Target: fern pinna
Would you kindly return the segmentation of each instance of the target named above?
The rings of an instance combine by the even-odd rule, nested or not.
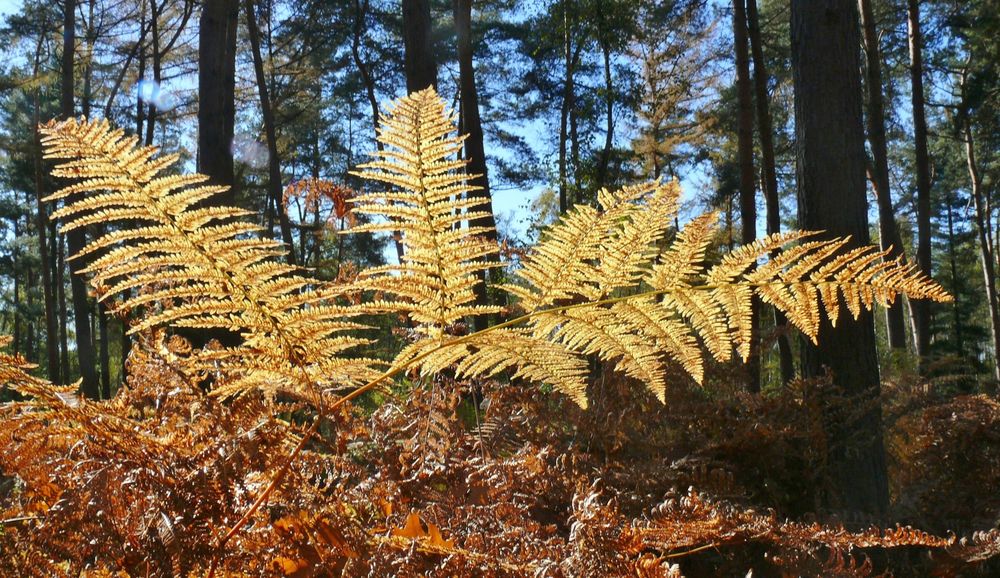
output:
[[[678,184],[655,182],[597,193],[598,207],[577,205],[543,233],[541,240],[518,264],[512,281],[500,286],[514,298],[516,314],[484,330],[468,333],[465,321],[472,316],[509,311],[475,305],[475,289],[498,249],[481,228],[466,225],[491,209],[475,195],[458,152],[463,143],[441,98],[430,89],[402,98],[387,107],[378,138],[385,147],[356,174],[382,187],[354,198],[352,211],[372,217],[352,231],[400,233],[404,251],[400,264],[363,270],[356,280],[340,286],[316,283],[280,259],[288,248],[261,236],[246,211],[211,203],[224,189],[206,184],[206,176],[169,174],[177,156],[161,156],[102,121],[66,120],[41,127],[46,157],[60,161],[53,174],[75,181],[47,199],[64,204],[53,213],[64,231],[103,222],[109,230],[72,258],[89,258],[85,271],[101,300],[118,299],[115,309],[130,312],[138,342],[129,366],[135,372],[120,399],[105,405],[71,397],[68,390],[26,376],[21,359],[14,370],[0,372],[3,381],[28,399],[7,407],[2,466],[44,486],[46,478],[21,454],[46,457],[67,472],[66,450],[99,438],[109,443],[102,460],[123,464],[119,480],[142,479],[149,496],[137,527],[161,529],[157,544],[176,571],[207,567],[200,562],[182,563],[185,552],[211,559],[210,576],[228,541],[264,518],[261,508],[274,493],[297,508],[314,507],[328,496],[320,487],[290,497],[285,478],[294,457],[315,468],[309,482],[364,478],[335,452],[305,449],[327,417],[331,436],[346,444],[358,427],[345,403],[409,370],[429,377],[446,371],[458,379],[504,375],[551,386],[586,409],[589,356],[598,356],[666,402],[668,365],[675,363],[700,383],[705,375],[703,348],[718,361],[750,354],[750,303],[754,295],[782,310],[805,335],[814,340],[824,316],[836,324],[844,307],[853,315],[898,295],[946,301],[948,297],[936,283],[871,247],[849,248],[849,241],[796,232],[774,235],[732,252],[710,267],[705,254],[717,226],[715,214],[700,215],[678,231],[670,230],[678,209]],[[153,426],[145,413],[132,414],[123,400],[139,394],[148,375],[200,409]],[[359,317],[386,312],[407,317],[412,341],[390,361],[366,358],[361,352],[374,338]],[[339,535],[327,540],[342,553],[389,543],[359,522],[357,511],[346,525],[358,545]],[[170,330],[226,330],[241,336],[238,345],[192,348]],[[146,467],[158,454],[187,469],[183,476]],[[202,511],[183,513],[178,496],[213,505]],[[135,553],[110,549],[99,554],[131,560]],[[121,538],[126,544],[154,539],[134,532]],[[304,414],[316,417],[309,429],[294,425]],[[235,454],[215,446],[228,440],[241,450]],[[129,506],[120,499],[109,510],[129,513]],[[127,440],[127,449],[117,453],[112,440]],[[188,423],[189,434],[164,433]],[[321,528],[327,522],[310,518],[308,528]],[[233,455],[246,456],[236,468]],[[764,261],[778,247],[785,251]]]

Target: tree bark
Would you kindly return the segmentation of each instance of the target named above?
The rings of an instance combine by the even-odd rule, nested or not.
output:
[[[64,238],[58,238],[55,234],[55,226],[50,222],[50,237],[57,246],[57,254],[55,274],[56,301],[59,308],[59,339],[61,377],[64,382],[69,381],[70,371],[68,339],[68,315],[67,311],[64,279],[66,246]]]
[[[469,183],[475,190],[469,192],[470,197],[481,199],[488,214],[471,220],[468,225],[472,228],[484,228],[482,235],[493,243],[497,242],[496,224],[492,209],[488,172],[485,156],[484,135],[480,116],[474,66],[471,24],[472,0],[453,0],[453,14],[457,37],[457,51],[459,66],[459,77],[461,122],[467,138],[464,143],[465,157],[468,161],[467,169],[470,176]],[[476,304],[482,306],[490,305],[486,284],[486,271],[479,273],[480,281],[475,287]],[[484,315],[479,315],[474,318],[474,326],[478,330],[486,328],[489,319]]]
[[[920,22],[920,0],[908,0],[908,23],[912,112],[914,128],[915,161],[917,192],[917,234],[918,238],[916,259],[918,267],[925,275],[930,276],[932,267],[931,244],[931,178],[923,80],[922,45]],[[911,306],[914,320],[916,349],[919,359],[920,374],[926,373],[930,349],[931,306],[929,300],[913,300]]]
[[[598,160],[597,176],[596,183],[598,189],[604,188],[607,184],[610,161],[614,138],[614,102],[615,96],[611,64],[611,47],[605,38],[601,43],[601,48],[603,60],[605,91],[605,141]],[[604,34],[611,33],[605,30]]]
[[[82,259],[70,260],[71,280],[71,288],[76,336],[77,352],[81,375],[81,392],[90,399],[98,399],[100,394],[94,352],[89,310],[89,301],[83,277],[80,271],[86,264]],[[75,18],[76,4],[75,0],[65,0],[64,5],[64,23],[61,85],[61,117],[65,119],[74,116],[74,67],[75,45]],[[74,256],[83,249],[85,244],[84,229],[71,230],[66,236],[69,253]]]
[[[753,107],[750,76],[747,19],[744,0],[733,0],[733,21],[735,52],[737,98],[738,107],[737,128],[738,157],[740,180],[740,191],[741,243],[749,244],[756,240],[756,191],[753,161]],[[755,298],[752,303],[751,312],[751,324],[750,353],[746,362],[746,384],[747,390],[755,393],[760,391],[759,326],[760,301]]]
[[[437,88],[437,64],[432,43],[432,22],[429,0],[402,0],[404,51],[404,65],[406,80],[407,92],[411,93],[431,87]]]
[[[990,313],[990,327],[995,359],[994,378],[1000,381],[1000,304],[997,297],[995,255],[991,245],[987,225],[987,209],[982,183],[982,176],[976,155],[974,134],[967,101],[966,89],[968,74],[967,69],[962,71],[960,83],[962,99],[958,113],[965,147],[967,167],[970,176],[972,196],[975,212],[975,221],[980,249],[981,264],[983,269],[985,289]]]
[[[894,214],[891,195],[885,127],[880,50],[873,15],[871,0],[859,0],[866,59],[868,124],[868,137],[872,152],[873,166],[873,184],[878,205],[880,246],[882,250],[891,250],[886,259],[905,258],[902,242]],[[894,349],[906,349],[906,333],[903,300],[900,296],[886,311],[887,331],[889,346]]]
[[[42,199],[44,195],[42,180],[43,171],[42,162],[42,148],[38,128],[40,121],[40,96],[37,84],[33,96],[34,146],[34,174],[36,213],[36,224],[39,247],[46,329],[47,375],[50,381],[60,383],[60,375],[57,319],[55,297],[55,288],[52,277],[48,232],[48,214]],[[44,35],[39,34],[34,57],[33,77],[37,80],[40,64],[42,46]]]
[[[260,35],[254,11],[253,0],[245,0],[244,7],[247,20],[248,34],[251,46],[257,83],[269,154],[269,177],[268,190],[277,214],[281,237],[287,248],[287,259],[291,265],[295,265],[294,247],[290,224],[287,214],[283,207],[283,194],[279,152],[277,147],[276,126],[264,69],[260,46]]]
[[[864,136],[860,74],[858,14],[856,0],[791,0],[792,67],[795,96],[799,222],[801,229],[827,231],[826,235],[850,236],[853,247],[869,243],[866,194]],[[851,408],[841,407],[826,412],[824,423],[828,441],[827,461],[832,490],[822,497],[828,509],[871,515],[877,521],[884,519],[889,498],[881,419],[879,372],[872,315],[865,312],[855,321],[843,305],[836,329],[824,318],[818,337],[819,346],[803,343],[802,370],[804,377],[816,377],[829,370],[836,385],[851,401]]]
[[[198,162],[199,172],[208,176],[213,184],[234,186],[234,165],[232,148],[234,133],[235,101],[235,61],[238,8],[238,0],[207,0],[203,3],[199,32],[199,59]],[[228,193],[216,198],[219,204],[234,204],[235,192],[231,188]]]
[[[948,235],[948,249],[952,287],[954,294],[954,299],[952,303],[952,310],[954,327],[953,331],[956,353],[961,359],[965,354],[962,320],[960,312],[959,301],[964,293],[964,279],[959,276],[956,251],[952,192],[946,192]]]
[[[754,68],[753,81],[761,155],[762,189],[765,198],[766,214],[766,229],[768,235],[780,233],[781,229],[780,212],[772,122],[767,88],[768,78],[764,57],[760,31],[759,16],[756,0],[746,0],[749,37]],[[777,338],[779,353],[779,364],[782,382],[788,384],[794,377],[794,363],[790,339],[787,330],[789,321],[780,310],[773,308],[776,329],[780,332]]]
[[[151,15],[150,20],[152,47],[152,61],[153,83],[152,94],[156,95],[162,90],[161,83],[161,59],[159,25],[160,10],[156,0],[150,0]],[[152,145],[154,135],[157,112],[157,106],[154,99],[147,103],[145,145],[148,146]]]
[[[569,4],[574,0],[562,0],[563,20],[563,50],[565,75],[560,113],[560,122],[558,164],[559,182],[559,203],[560,213],[564,213],[568,210],[571,203],[569,195],[567,162],[568,158],[567,151],[569,135],[569,120],[574,94],[574,63],[572,46],[571,23],[573,19],[570,14]]]

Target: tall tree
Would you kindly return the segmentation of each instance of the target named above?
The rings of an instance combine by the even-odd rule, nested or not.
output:
[[[487,204],[492,203],[485,154],[484,137],[480,115],[473,57],[472,30],[472,0],[453,0],[453,12],[457,38],[457,49],[459,65],[459,78],[461,125],[467,137],[464,143],[465,156],[468,161],[468,170],[473,176],[471,183],[476,189],[468,194],[477,197]],[[496,243],[497,238],[495,218],[491,209],[481,216],[469,221],[469,227],[482,227],[486,238]],[[477,305],[490,305],[485,283],[478,283],[475,289]],[[486,316],[476,316],[475,321],[476,329],[484,329],[487,322]],[[480,273],[481,279],[485,281],[485,271]]]
[[[437,60],[434,52],[432,40],[432,21],[430,7],[430,0],[402,0],[403,31],[404,47],[404,64],[407,92],[410,93],[428,88],[430,86],[437,88]]]
[[[208,176],[213,184],[234,186],[234,163],[232,150],[235,122],[235,62],[239,0],[207,0],[203,3],[199,31],[198,114],[198,162],[199,172]],[[235,192],[231,190],[224,196],[218,200],[231,205],[235,199]]]
[[[891,196],[885,124],[885,108],[883,100],[882,69],[881,54],[871,0],[859,0],[859,4],[866,59],[865,67],[866,73],[868,137],[872,155],[871,179],[876,195],[879,218],[879,239],[882,250],[888,250],[887,259],[905,258],[901,239],[895,217]],[[902,299],[897,299],[886,311],[888,343],[893,349],[906,349],[905,322]]]
[[[753,82],[759,140],[761,152],[761,183],[766,209],[766,231],[768,235],[780,233],[781,229],[780,207],[770,102],[767,86],[768,76],[761,37],[759,13],[756,0],[746,0],[747,21],[753,66]],[[779,364],[782,383],[789,383],[794,377],[794,363],[790,340],[787,332],[788,322],[784,314],[775,307],[774,312],[775,325],[780,332],[777,339],[779,354]]]
[[[33,64],[33,77],[35,84],[33,99],[34,151],[33,149],[36,211],[36,226],[38,238],[40,258],[39,266],[42,278],[47,344],[47,370],[49,380],[60,381],[60,374],[56,302],[55,298],[54,271],[50,265],[49,234],[48,212],[42,200],[44,196],[43,183],[42,149],[39,130],[41,99],[41,82],[39,78],[42,51],[45,34],[39,29]],[[63,379],[69,379],[67,374]]]
[[[82,382],[81,391],[89,399],[99,399],[100,393],[90,319],[90,305],[81,270],[86,264],[80,259],[70,260],[72,301],[78,360]],[[74,74],[76,10],[76,0],[65,0],[64,5],[64,20],[62,66],[61,71],[61,117],[65,119],[74,116]],[[67,244],[70,255],[74,255],[81,251],[85,244],[84,229],[78,228],[67,233]]]
[[[930,276],[931,272],[931,173],[928,149],[928,138],[923,81],[922,39],[920,17],[920,0],[908,0],[907,7],[912,111],[914,131],[915,166],[917,190],[917,245],[916,258],[917,264],[923,273]],[[913,300],[911,306],[913,315],[916,350],[919,357],[919,365],[921,373],[926,372],[930,352],[931,314],[930,302],[926,300]]]
[[[747,18],[744,0],[733,0],[733,22],[735,53],[737,100],[737,139],[740,192],[741,240],[743,244],[753,243],[756,239],[756,191],[753,160],[753,107],[750,75]],[[750,352],[747,362],[747,387],[750,392],[760,391],[759,335],[759,315],[760,303],[756,299],[752,302],[751,315],[751,337]]]
[[[282,195],[283,190],[282,185],[281,161],[277,145],[277,130],[263,63],[260,45],[260,34],[254,9],[253,0],[245,0],[244,6],[258,90],[268,149],[268,189],[271,203],[277,214],[281,237],[287,248],[287,258],[290,264],[295,265],[295,255],[291,229],[287,213],[284,209]]]
[[[857,0],[791,0],[791,34],[797,156],[799,223],[802,229],[826,231],[827,235],[850,236],[855,246],[869,243],[865,175],[866,169],[859,53],[860,42]],[[833,487],[825,499],[828,507],[844,511],[862,512],[882,519],[888,508],[888,483],[882,434],[879,371],[872,314],[863,314],[855,321],[845,309],[835,329],[825,318],[819,333],[819,346],[803,343],[802,373],[808,377],[821,375],[827,367],[834,381],[844,393],[855,399],[857,411],[829,411],[824,420],[828,438],[828,470]]]
[[[990,316],[990,325],[993,349],[995,353],[994,378],[1000,381],[1000,301],[998,297],[996,283],[996,249],[990,235],[991,219],[990,199],[984,188],[983,176],[977,154],[975,133],[973,128],[971,95],[969,89],[970,63],[961,69],[959,77],[960,100],[958,106],[958,129],[960,133],[959,139],[964,145],[966,162],[971,185],[971,194],[974,207],[974,218],[979,244],[984,283]]]

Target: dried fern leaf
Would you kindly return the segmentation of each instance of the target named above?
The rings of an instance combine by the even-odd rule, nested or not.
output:
[[[498,311],[494,308],[474,307],[474,289],[479,280],[477,274],[497,265],[487,258],[499,249],[482,235],[489,231],[481,227],[462,226],[462,222],[488,214],[489,203],[469,195],[478,189],[469,183],[471,176],[465,173],[466,160],[455,160],[465,138],[455,136],[455,116],[447,111],[445,103],[431,88],[394,101],[382,116],[378,138],[385,150],[375,151],[375,161],[360,166],[356,176],[390,186],[392,190],[363,193],[354,200],[354,212],[382,217],[357,227],[353,231],[401,233],[404,250],[402,264],[363,272],[356,284],[356,288],[386,293],[413,304],[402,308],[417,323],[444,329],[468,316]]]
[[[311,282],[279,259],[287,251],[280,243],[258,237],[258,227],[240,219],[249,213],[235,207],[199,206],[227,189],[205,184],[207,176],[164,174],[178,160],[172,155],[156,158],[156,148],[138,146],[138,140],[110,127],[107,121],[70,120],[46,124],[40,129],[46,157],[59,161],[52,175],[75,180],[45,200],[65,202],[54,214],[65,232],[95,222],[123,226],[92,241],[75,259],[87,254],[91,261],[85,269],[103,299],[124,293],[119,309],[141,309],[145,312],[131,328],[132,334],[163,326],[227,329],[243,336],[243,345],[213,356],[234,372],[232,383],[261,383],[265,380],[247,375],[255,371],[284,376],[274,387],[300,387],[303,381],[319,380],[321,372],[339,367],[341,354],[368,341],[354,336],[363,327],[343,321],[345,317],[360,314],[341,307],[322,307],[309,304],[332,300],[333,295],[316,293]],[[243,362],[252,357],[258,360],[256,369]],[[361,375],[371,373],[349,363]]]

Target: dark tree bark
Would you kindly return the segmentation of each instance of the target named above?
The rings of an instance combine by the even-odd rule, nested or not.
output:
[[[33,113],[35,145],[34,155],[34,170],[36,213],[36,227],[38,236],[46,329],[47,373],[49,380],[58,383],[61,379],[60,374],[57,317],[55,298],[55,289],[51,265],[48,230],[48,214],[42,199],[45,195],[43,188],[42,148],[38,128],[40,121],[40,96],[37,84],[33,96]],[[37,79],[39,71],[42,46],[44,35],[39,34],[34,57],[33,77]]]
[[[59,340],[61,380],[69,381],[70,371],[68,337],[67,327],[68,323],[68,314],[67,310],[64,279],[66,246],[64,237],[56,237],[54,223],[50,223],[50,237],[57,246],[57,255],[55,273],[56,300],[59,308]]]
[[[568,147],[570,135],[570,119],[575,93],[575,85],[574,87],[576,55],[573,48],[571,31],[575,16],[570,6],[575,0],[562,0],[563,22],[563,44],[564,70],[565,74],[560,114],[559,151],[558,163],[559,181],[559,203],[560,213],[566,213],[572,201],[569,197],[568,170]]]
[[[767,86],[768,78],[764,57],[760,31],[759,16],[756,0],[747,0],[747,13],[749,36],[754,69],[753,80],[759,138],[761,151],[761,182],[766,208],[766,229],[768,235],[781,233],[780,211],[772,124]],[[782,382],[788,384],[794,377],[794,366],[792,350],[789,336],[787,332],[788,320],[782,312],[774,308],[775,325],[779,333],[777,340],[779,352],[779,364]]]
[[[795,100],[799,221],[801,229],[826,231],[828,235],[852,235],[852,246],[869,244],[866,194],[864,137],[859,52],[860,41],[856,0],[793,0],[791,6],[792,63]],[[888,507],[888,489],[881,419],[879,372],[872,315],[867,312],[855,321],[844,306],[836,329],[824,318],[819,334],[819,346],[803,343],[802,370],[804,377],[818,376],[829,370],[836,385],[852,398],[851,411],[828,411],[823,423],[828,437],[828,470],[832,490],[823,498],[827,507],[840,511],[863,513],[881,521]]]
[[[150,0],[150,5],[151,13],[150,20],[152,47],[153,94],[161,90],[161,82],[162,78],[161,65],[162,54],[160,48],[160,37],[159,28],[160,10],[156,0]],[[145,145],[148,146],[152,145],[154,135],[157,112],[157,108],[155,100],[147,103]]]
[[[602,56],[604,76],[605,124],[605,141],[598,160],[596,184],[598,189],[606,187],[610,162],[614,139],[614,107],[615,95],[611,63],[612,49],[609,36],[617,32],[608,29],[605,12],[608,6],[602,2],[598,8],[598,16],[600,20],[599,40]]]
[[[198,162],[199,172],[208,176],[213,184],[234,186],[234,164],[232,150],[234,131],[235,101],[235,59],[237,26],[239,5],[237,0],[207,0],[203,3],[199,32],[199,59]],[[227,194],[216,199],[221,204],[234,204],[235,192],[231,189]]]
[[[480,198],[489,209],[488,214],[470,221],[469,227],[481,227],[486,229],[482,234],[489,240],[495,243],[497,239],[496,224],[491,205],[491,198],[485,154],[484,137],[479,109],[477,88],[475,82],[475,74],[471,33],[472,0],[453,0],[453,14],[457,37],[457,50],[460,76],[459,81],[461,110],[461,123],[467,138],[464,144],[465,157],[468,161],[467,169],[471,177],[469,184],[476,189],[469,193],[470,197]],[[480,281],[474,289],[477,305],[486,306],[490,303],[485,282],[487,273],[480,272]],[[486,316],[476,316],[474,322],[476,330],[485,329],[487,322]]]
[[[753,109],[749,63],[747,20],[744,0],[733,0],[733,21],[735,52],[737,99],[738,105],[737,132],[740,191],[741,242],[746,245],[756,240],[756,192],[753,159]],[[750,353],[746,363],[747,381],[746,385],[749,392],[760,392],[759,327],[759,300],[753,299],[751,311],[751,322]]]
[[[953,209],[953,200],[951,191],[946,192],[948,235],[948,252],[954,299],[952,303],[953,325],[953,335],[956,353],[960,358],[965,356],[963,325],[960,312],[959,301],[964,293],[964,279],[960,277],[958,271]]]
[[[431,87],[437,88],[437,64],[432,43],[432,23],[430,7],[430,0],[402,0],[404,48],[404,65],[406,80],[407,92],[411,93]]]
[[[868,138],[872,151],[873,169],[872,180],[878,205],[880,246],[883,251],[892,248],[886,259],[905,258],[902,242],[895,218],[891,197],[882,90],[881,55],[872,10],[871,0],[859,0],[866,60]],[[888,343],[892,349],[906,349],[905,320],[902,298],[898,298],[886,311]]]
[[[972,199],[975,211],[974,218],[979,244],[986,296],[990,313],[990,326],[995,358],[994,378],[1000,381],[1000,307],[996,287],[996,256],[990,239],[989,228],[989,209],[987,196],[983,190],[983,178],[977,157],[974,133],[970,116],[967,89],[969,72],[967,68],[961,71],[960,81],[961,99],[958,112],[962,140],[965,148],[967,167],[970,176]]]
[[[82,381],[81,392],[90,399],[98,399],[100,394],[90,321],[90,306],[83,277],[80,271],[86,264],[81,260],[77,259],[70,261],[71,279],[71,288],[76,336],[77,352]],[[65,119],[74,116],[74,86],[75,22],[76,0],[66,0],[64,4],[64,24],[61,84],[61,117]],[[74,256],[85,247],[84,229],[76,229],[67,233],[67,242],[69,253]]]
[[[280,158],[277,146],[276,126],[264,69],[260,46],[260,34],[256,19],[252,0],[245,0],[244,7],[246,13],[248,32],[253,56],[254,66],[266,136],[269,155],[269,177],[268,188],[272,203],[277,214],[281,237],[287,248],[287,259],[291,265],[295,265],[295,257],[293,240],[289,220],[283,205],[283,193],[281,177]]]
[[[908,0],[908,22],[912,112],[914,128],[915,160],[917,192],[917,265],[925,275],[930,276],[932,267],[931,252],[931,178],[923,80],[922,45],[920,22],[920,0]],[[929,300],[913,300],[911,305],[914,322],[916,348],[919,359],[920,373],[926,372],[930,350],[931,307]]]

